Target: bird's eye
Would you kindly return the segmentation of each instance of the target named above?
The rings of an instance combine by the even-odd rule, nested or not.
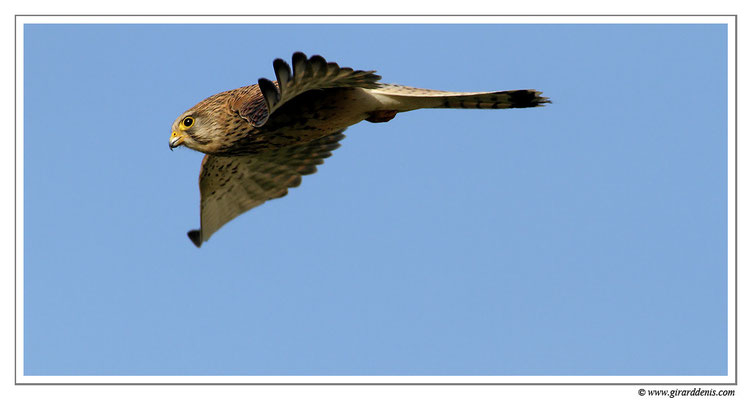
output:
[[[182,121],[182,125],[187,128],[191,127],[194,123],[194,118],[190,117],[185,117]]]

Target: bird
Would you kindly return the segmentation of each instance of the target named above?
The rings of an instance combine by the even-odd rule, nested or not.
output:
[[[188,237],[198,248],[226,223],[243,213],[268,201],[285,196],[289,189],[300,185],[302,176],[316,172],[318,166],[338,148],[347,128],[364,120],[373,123],[383,123],[392,120],[399,113],[423,108],[500,109],[539,107],[551,101],[539,91],[531,89],[484,92],[454,92],[416,88],[402,85],[382,83],[375,70],[356,70],[330,62],[319,55],[309,57],[299,51],[292,55],[292,67],[282,59],[274,59],[273,64],[276,81],[260,78],[256,84],[218,93],[203,100],[178,116],[172,124],[169,144],[170,150],[182,146],[205,154],[199,174],[200,206],[200,228],[188,231]]]

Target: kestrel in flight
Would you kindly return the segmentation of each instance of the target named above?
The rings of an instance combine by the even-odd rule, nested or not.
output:
[[[517,90],[490,92],[451,92],[416,88],[377,82],[382,78],[373,72],[340,67],[317,55],[307,58],[305,54],[298,52],[292,56],[292,68],[281,58],[272,62],[277,80],[259,79],[257,84],[216,94],[200,102],[179,116],[173,124],[169,145],[171,149],[182,145],[205,154],[199,175],[200,201],[200,229],[187,232],[189,237],[198,248],[225,224],[237,216],[267,201],[287,195],[288,188],[299,186],[302,176],[316,172],[316,167],[337,148],[346,128],[364,120],[371,122],[388,122],[398,113],[423,108],[499,109],[536,107],[550,102],[537,90]]]

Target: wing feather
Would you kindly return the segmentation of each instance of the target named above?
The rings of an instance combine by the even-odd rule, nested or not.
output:
[[[378,81],[382,78],[373,71],[354,70],[350,68],[341,68],[335,63],[327,62],[322,56],[314,55],[309,59],[304,53],[296,52],[292,58],[292,74],[289,65],[282,59],[276,59],[273,63],[274,70],[277,81],[271,81],[265,78],[260,78],[258,82],[258,92],[250,91],[244,94],[233,102],[232,109],[257,127],[263,126],[276,110],[289,101],[299,95],[311,90],[349,87],[372,88],[380,87]],[[259,91],[263,98],[263,102],[259,102],[257,96]]]
[[[200,229],[188,232],[188,236],[198,247],[224,225],[239,215],[269,200],[285,196],[290,188],[299,186],[303,176],[316,172],[317,166],[323,163],[340,144],[345,135],[340,132],[307,143],[253,155],[228,157],[208,155],[204,157],[199,175],[201,225]]]

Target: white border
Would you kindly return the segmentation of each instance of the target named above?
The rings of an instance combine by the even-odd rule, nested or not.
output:
[[[736,76],[736,24],[733,17],[728,25],[727,34],[728,52],[728,88],[727,92],[728,98],[728,157],[727,177],[728,218],[727,225],[728,233],[727,237],[728,247],[728,329],[728,377],[736,377],[736,367],[737,363],[736,356],[736,331],[737,295],[736,291],[737,283],[736,273],[737,269],[736,244],[737,240],[736,233],[737,228],[736,221],[736,150],[737,116],[736,111],[737,107]]]
[[[16,160],[16,226],[15,257],[16,263],[15,267],[16,275],[15,283],[16,319],[16,381],[20,383],[23,374],[24,344],[23,326],[24,272],[24,155],[24,98],[23,93],[24,71],[23,65],[24,53],[24,33],[23,24],[20,20],[16,22],[16,57],[15,61],[16,77],[16,113],[15,118],[16,130],[15,134],[16,140],[15,156]]]
[[[160,15],[118,16],[26,16],[17,16],[19,25],[27,23],[95,24],[263,24],[372,24],[637,24],[734,24],[734,17],[722,15],[718,16],[529,16],[525,15],[515,16],[491,16],[487,15],[449,16],[436,15],[430,16],[397,15],[385,16],[336,15],[324,16],[257,15],[241,16],[228,15],[202,16],[166,16]]]
[[[16,141],[16,219],[16,384],[107,384],[293,384],[564,384],[690,384],[695,385],[734,384],[736,375],[736,178],[735,170],[736,162],[736,22],[734,16],[345,16],[106,16],[16,16]],[[728,136],[728,259],[729,263],[728,302],[728,376],[722,376],[25,376],[23,360],[23,297],[23,254],[23,214],[24,119],[23,74],[24,24],[31,23],[85,24],[96,23],[140,24],[145,23],[213,24],[220,23],[315,23],[328,24],[351,23],[431,23],[454,24],[464,23],[517,24],[607,24],[628,23],[663,24],[712,23],[728,25]]]

